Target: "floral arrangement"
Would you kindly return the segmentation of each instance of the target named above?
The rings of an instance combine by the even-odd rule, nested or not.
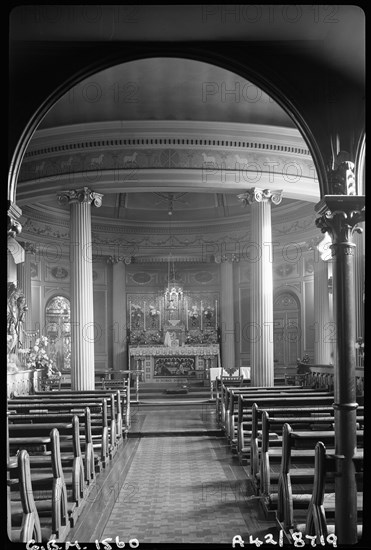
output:
[[[56,373],[52,362],[49,357],[47,352],[48,340],[47,336],[42,336],[36,339],[35,344],[26,352],[25,359],[25,364],[27,369],[45,369],[46,375],[50,376]]]
[[[206,308],[205,308],[203,312],[206,319],[210,321],[212,318],[214,314],[214,308],[213,308],[209,306]]]
[[[160,311],[155,308],[154,306],[150,305],[149,308],[149,315],[153,318],[158,317],[160,315]]]
[[[199,331],[192,331],[187,334],[186,340],[186,344],[202,344],[203,342],[203,336],[201,332]]]
[[[133,319],[139,321],[143,315],[143,313],[142,309],[140,305],[134,305],[134,304],[130,307],[132,308],[131,313]]]
[[[196,320],[199,316],[199,314],[198,309],[196,305],[194,305],[191,310],[188,310],[188,315],[191,319]]]

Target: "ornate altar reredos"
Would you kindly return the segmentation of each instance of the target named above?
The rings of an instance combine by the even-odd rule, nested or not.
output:
[[[218,321],[218,302],[219,294],[215,292],[182,295],[175,293],[165,296],[150,294],[128,294],[127,299],[129,357],[131,368],[144,370],[142,380],[154,382],[175,380],[180,377],[186,377],[190,379],[207,379],[208,368],[219,366]]]

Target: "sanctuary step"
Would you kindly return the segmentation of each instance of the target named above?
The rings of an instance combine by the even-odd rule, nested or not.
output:
[[[179,399],[184,400],[210,400],[210,389],[208,385],[204,386],[202,382],[194,382],[191,384],[184,380],[176,382],[159,382],[153,383],[147,382],[141,382],[139,385],[139,392],[138,396],[140,402],[144,401],[153,400]],[[131,393],[133,398],[135,399],[135,389],[133,388]]]

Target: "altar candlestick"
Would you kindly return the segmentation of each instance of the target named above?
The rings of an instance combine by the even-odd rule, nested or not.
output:
[[[203,325],[203,303],[201,300],[201,327],[200,327],[202,331]]]
[[[129,303],[129,326],[130,332],[132,327],[131,324],[131,300]]]
[[[146,330],[146,302],[144,302],[144,330]]]
[[[218,316],[218,311],[217,309],[218,303],[216,299],[215,304],[215,327],[216,329],[218,325],[218,321],[217,318],[218,320],[217,314]]]
[[[161,330],[161,298],[159,301],[159,330]]]
[[[186,323],[186,330],[188,330],[188,300],[189,299],[185,298],[185,307]]]

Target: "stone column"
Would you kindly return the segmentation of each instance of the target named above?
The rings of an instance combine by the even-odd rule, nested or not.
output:
[[[335,365],[335,385],[334,400],[335,422],[335,454],[337,461],[337,471],[342,474],[335,477],[335,531],[340,545],[352,545],[357,543],[357,488],[355,467],[353,456],[357,449],[356,424],[356,410],[357,412],[355,373],[356,362],[355,341],[354,252],[356,245],[352,242],[353,232],[362,230],[357,226],[365,218],[365,196],[355,196],[353,192],[349,192],[349,186],[354,180],[354,164],[345,161],[334,175],[336,179],[332,188],[338,195],[326,195],[314,208],[320,217],[316,219],[316,224],[323,232],[328,232],[332,238],[333,268],[334,310],[336,326],[337,358]]]
[[[221,322],[221,361],[223,369],[236,368],[235,359],[235,336],[234,313],[233,273],[233,263],[230,261],[223,261],[221,264],[221,306],[220,310]]]
[[[94,347],[94,323],[93,300],[91,219],[91,203],[99,207],[102,203],[102,195],[94,192],[85,187],[81,189],[65,191],[59,195],[60,202],[64,203],[68,202],[70,206],[70,218],[71,222],[70,241],[71,285],[71,384],[72,390],[91,390],[95,388]]]
[[[274,350],[273,327],[273,278],[272,265],[273,261],[272,246],[271,203],[278,205],[282,199],[282,191],[273,191],[253,188],[238,197],[245,206],[249,203],[251,210],[251,251],[250,255],[251,269],[251,314],[250,318],[251,326],[250,336],[251,346],[251,386],[274,386]]]
[[[127,354],[127,337],[126,326],[127,322],[126,317],[127,313],[126,302],[126,266],[124,261],[120,261],[113,259],[113,287],[113,344],[113,368],[115,371],[128,369]]]
[[[328,268],[327,257],[331,251],[324,249],[326,242],[324,238],[317,247],[320,253],[315,257],[314,266],[314,301],[315,323],[314,360],[314,364],[329,364],[333,362],[333,358],[331,357],[333,346],[336,342],[335,337],[335,325],[330,316],[330,308],[328,282]]]

